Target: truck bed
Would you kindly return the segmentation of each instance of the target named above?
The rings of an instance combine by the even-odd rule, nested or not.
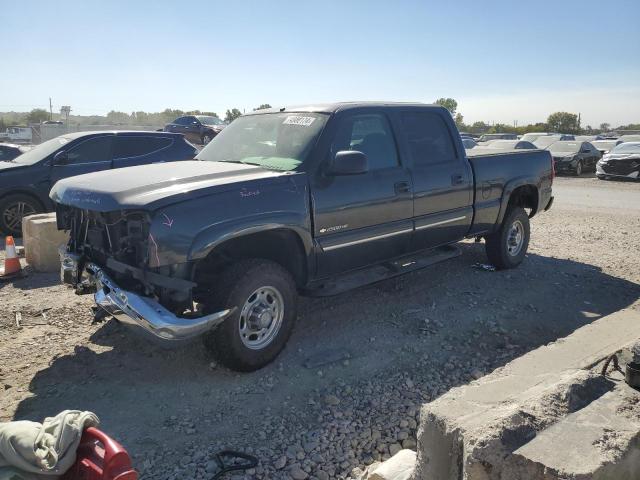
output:
[[[540,184],[538,209],[544,209],[551,196],[551,186],[553,175],[552,157],[547,150],[523,150],[508,152],[486,153],[486,149],[475,156],[472,151],[466,152],[474,174],[475,183],[474,188],[474,220],[469,235],[476,235],[491,230],[496,223],[501,220],[500,215],[505,213],[500,209],[507,206],[502,204],[505,190],[510,191],[521,185],[529,183]]]

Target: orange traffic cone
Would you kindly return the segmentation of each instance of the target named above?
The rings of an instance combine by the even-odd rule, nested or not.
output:
[[[15,243],[12,236],[7,236],[5,244],[5,255],[4,268],[0,269],[0,279],[7,279],[16,277],[22,275],[22,268],[16,252]]]

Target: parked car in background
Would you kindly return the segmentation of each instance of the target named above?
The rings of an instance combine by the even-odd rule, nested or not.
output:
[[[618,140],[620,140],[622,142],[640,142],[640,135],[623,135],[618,138]]]
[[[0,143],[0,161],[8,161],[12,160],[23,153],[30,150],[33,147],[29,146],[6,143]]]
[[[575,137],[574,135],[574,140],[579,141],[585,141],[592,142],[598,140],[603,140],[605,137],[601,135],[576,135]]]
[[[475,148],[478,144],[477,145],[476,141],[471,138],[467,137],[461,137],[463,145],[465,149],[471,149]]]
[[[618,145],[624,142],[618,139],[609,139],[607,140],[598,140],[590,142],[593,146],[599,150],[602,155],[607,153]]]
[[[176,119],[164,127],[164,131],[183,134],[188,140],[205,145],[209,143],[226,125],[222,120],[215,116],[197,115],[187,115]]]
[[[502,139],[507,140],[517,140],[517,136],[516,134],[506,133],[498,133],[494,134],[482,134],[478,140],[479,144],[481,142],[487,142],[493,140],[498,140]]]
[[[536,149],[537,147],[532,143],[528,141],[522,140],[495,140],[487,143],[482,147],[486,148],[499,150],[506,151],[510,150],[531,149]]]
[[[192,159],[197,153],[197,149],[185,140],[182,135],[162,132],[132,131],[109,132],[84,132],[62,135],[39,145],[10,161],[0,163],[0,230],[7,234],[21,237],[21,225],[23,216],[46,211],[52,211],[54,206],[49,197],[50,188],[60,179],[91,172],[162,162]]]
[[[570,172],[578,176],[582,174],[584,170],[596,170],[596,164],[601,157],[600,153],[590,142],[568,141],[558,141],[545,148],[551,152],[554,162],[556,173]]]
[[[542,132],[534,132],[530,133],[527,133],[521,136],[520,140],[529,141],[529,142],[533,142],[539,138],[541,137],[553,135],[552,133]]]
[[[640,180],[640,142],[625,142],[618,145],[605,155],[597,162],[596,175],[599,179],[605,179],[619,177],[630,178]]]
[[[531,142],[538,148],[542,149],[546,149],[550,145],[558,141],[570,141],[574,140],[574,135],[568,135],[556,134],[554,135],[549,135],[538,137],[535,141]]]
[[[16,143],[32,143],[32,131],[31,127],[23,126],[11,126],[6,128],[6,135],[9,141]]]

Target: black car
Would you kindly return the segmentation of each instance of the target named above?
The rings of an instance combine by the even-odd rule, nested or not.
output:
[[[8,161],[12,160],[18,156],[30,150],[31,147],[21,145],[6,143],[0,143],[0,161]]]
[[[164,131],[168,132],[181,133],[189,140],[204,145],[208,144],[226,125],[222,120],[215,116],[197,115],[189,115],[178,118],[164,127]]]
[[[49,197],[49,192],[54,184],[61,179],[81,174],[124,167],[171,161],[192,159],[197,153],[197,149],[185,140],[182,135],[160,132],[134,131],[86,132],[66,134],[45,142],[10,161],[0,163],[0,229],[7,234],[21,236],[22,217],[35,213],[54,210],[54,206]]]
[[[597,163],[596,174],[599,179],[605,179],[619,177],[629,178],[633,179],[640,180],[640,142],[625,142],[615,147]]]
[[[601,157],[600,151],[593,146],[590,142],[568,141],[558,141],[545,148],[550,151],[553,157],[556,172],[560,173],[565,172],[570,172],[578,176],[586,170],[596,171],[596,164]]]

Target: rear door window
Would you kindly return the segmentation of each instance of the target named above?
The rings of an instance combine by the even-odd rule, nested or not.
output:
[[[457,161],[456,152],[453,141],[448,128],[444,121],[439,115],[428,112],[406,112],[401,115],[401,119],[407,139],[414,166],[417,167],[441,163]]]
[[[131,136],[116,136],[114,150],[114,159],[128,158],[146,155],[168,147],[172,142],[171,138],[161,137]]]
[[[113,135],[105,136],[92,138],[84,141],[70,148],[67,154],[69,164],[79,164],[99,162],[110,161]]]

